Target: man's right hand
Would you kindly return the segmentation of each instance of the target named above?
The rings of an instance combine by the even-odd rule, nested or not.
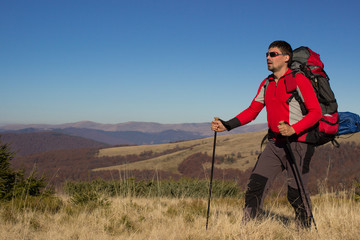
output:
[[[218,132],[222,132],[226,130],[225,126],[224,126],[220,120],[215,120],[211,122],[211,130]]]

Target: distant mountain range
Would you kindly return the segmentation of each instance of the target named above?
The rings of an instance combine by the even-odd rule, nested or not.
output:
[[[209,123],[195,123],[173,124],[164,124],[152,122],[129,122],[114,124],[106,124],[98,123],[90,121],[83,121],[79,122],[53,125],[49,124],[11,124],[0,127],[0,131],[3,130],[18,130],[30,128],[39,129],[54,129],[77,128],[94,129],[99,130],[116,132],[117,131],[128,131],[151,132],[159,132],[167,130],[172,130],[193,131],[200,132],[199,131],[204,131],[204,126],[209,126]],[[207,131],[210,129],[206,129]]]
[[[99,143],[103,143],[109,145],[133,145],[156,144],[190,140],[212,136],[212,132],[210,128],[210,123],[194,123],[172,124],[163,124],[151,122],[130,122],[115,124],[104,124],[87,121],[80,122],[54,125],[44,124],[36,124],[22,125],[18,124],[14,125],[8,125],[0,127],[0,135],[8,134],[35,133],[58,133],[90,139]],[[230,134],[261,131],[267,129],[267,124],[254,124],[241,127],[232,131],[221,134]]]

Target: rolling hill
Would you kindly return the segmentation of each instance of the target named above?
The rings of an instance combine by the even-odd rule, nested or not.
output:
[[[133,146],[111,146],[83,138],[71,136],[61,133],[48,132],[42,133],[34,133],[29,128],[27,132],[19,134],[2,132],[2,135],[14,142],[14,136],[18,138],[17,154],[10,164],[17,169],[24,169],[29,172],[35,167],[40,174],[44,174],[56,184],[61,184],[65,181],[70,180],[78,181],[96,178],[113,179],[118,179],[126,177],[133,177],[137,179],[169,178],[176,179],[183,177],[205,178],[209,176],[213,143],[213,137],[207,137],[190,140],[159,144],[148,144]],[[234,134],[218,134],[218,139],[216,147],[215,178],[232,179],[242,183],[246,182],[247,177],[255,163],[260,152],[260,143],[266,131]],[[330,174],[326,179],[334,185],[342,181],[344,185],[359,177],[360,167],[360,133],[340,138],[341,147],[337,149],[328,144],[319,148],[315,154],[312,167],[317,169],[314,173],[314,186],[316,187],[318,179]],[[340,166],[336,168],[332,166]]]
[[[127,146],[111,148],[101,149],[98,154],[99,157],[109,156],[107,157],[123,156],[150,151],[157,153],[165,152],[171,149],[179,149],[178,151],[165,154],[139,162],[135,162],[130,164],[94,169],[94,171],[107,170],[156,170],[169,171],[173,173],[178,173],[177,169],[177,165],[186,158],[196,153],[203,153],[208,155],[212,155],[213,139],[211,136],[210,138],[206,138],[182,142],[157,145]],[[255,160],[256,161],[258,152],[260,152],[260,143],[266,132],[262,131],[260,132],[218,136],[216,147],[216,155],[226,158],[226,157],[234,159],[233,163],[223,163],[218,165],[217,167],[225,169],[230,168],[234,169],[245,170],[254,165]]]
[[[121,165],[95,169],[92,171],[109,170],[158,170],[169,171],[177,174],[176,165],[186,158],[196,153],[204,153],[210,156],[212,155],[213,141],[213,137],[182,142],[156,145],[128,146],[101,149],[98,154],[99,157],[109,156],[107,157],[123,156],[142,153],[143,152],[152,151],[155,153],[165,152],[170,149],[179,149],[178,151],[169,153],[142,161]],[[266,133],[266,131],[261,131],[259,132],[238,134],[218,136],[216,146],[216,156],[221,159],[222,163],[217,165],[218,168],[225,169],[233,169],[246,170],[254,165],[259,153],[261,152],[260,145],[262,139]],[[354,142],[358,144],[360,143],[360,133],[346,137],[342,137],[337,139],[340,144],[347,142]],[[332,146],[329,142],[326,146]],[[231,161],[225,159],[231,159]]]

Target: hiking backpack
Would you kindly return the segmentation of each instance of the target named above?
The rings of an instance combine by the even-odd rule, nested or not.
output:
[[[329,80],[330,80],[324,69],[324,64],[320,59],[320,55],[316,53],[307,47],[302,46],[293,51],[293,57],[290,69],[293,71],[285,77],[286,92],[292,93],[287,101],[288,103],[294,98],[299,102],[303,116],[307,114],[307,110],[303,101],[299,95],[295,78],[296,74],[301,73],[311,81],[314,90],[321,107],[322,113],[322,118],[311,128],[306,137],[306,142],[317,146],[322,145],[330,141],[338,145],[335,139],[338,133],[339,123],[338,107],[335,96],[330,86]],[[267,85],[269,80],[265,84],[265,91]]]
[[[331,141],[335,142],[335,137],[338,135],[339,121],[338,107],[335,96],[330,86],[329,78],[324,69],[324,65],[320,58],[320,55],[307,47],[302,46],[293,51],[293,57],[291,67],[293,76],[299,72],[305,75],[311,82],[322,111],[322,117],[318,123],[309,131],[306,137],[306,141],[318,146]],[[292,95],[300,104],[304,116],[308,113],[296,90],[296,84],[294,89],[288,89],[287,92],[293,92]],[[291,101],[290,97],[288,101]]]

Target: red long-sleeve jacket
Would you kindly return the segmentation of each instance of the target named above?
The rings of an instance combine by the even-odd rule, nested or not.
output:
[[[268,126],[271,131],[275,133],[279,133],[278,126],[280,121],[286,121],[292,126],[298,136],[298,141],[305,141],[307,131],[320,120],[322,113],[321,109],[310,80],[303,75],[299,73],[294,76],[296,80],[297,89],[296,89],[304,104],[307,110],[307,115],[302,115],[300,104],[294,97],[288,104],[288,100],[292,94],[287,92],[284,79],[291,73],[290,68],[276,83],[272,75],[262,81],[255,97],[252,101],[249,107],[235,117],[240,121],[240,125],[244,125],[254,120],[265,106],[266,106]]]

